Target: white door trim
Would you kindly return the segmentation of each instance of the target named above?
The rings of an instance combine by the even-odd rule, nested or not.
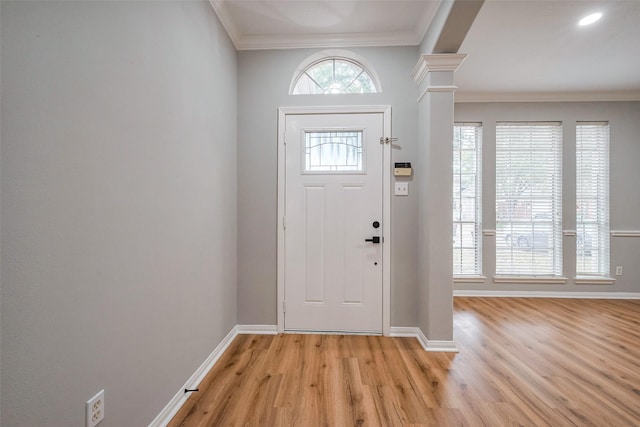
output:
[[[355,114],[378,113],[383,114],[383,123],[385,135],[379,137],[391,138],[391,106],[377,106],[327,106],[305,107],[280,107],[278,117],[278,174],[277,239],[277,327],[278,333],[284,333],[284,303],[285,289],[284,285],[285,269],[285,238],[284,231],[285,197],[285,149],[284,140],[286,115],[317,114]],[[383,332],[385,336],[390,335],[390,303],[391,287],[390,254],[391,232],[391,144],[387,143],[383,148],[384,161],[383,168],[383,216],[382,220],[383,228],[382,232],[383,242],[382,248],[383,292],[382,304]]]

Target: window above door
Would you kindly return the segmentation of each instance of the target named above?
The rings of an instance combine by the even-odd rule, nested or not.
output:
[[[337,50],[329,50],[312,55],[300,64],[293,77],[290,94],[295,95],[317,95],[368,93],[381,93],[379,81],[372,68],[366,65],[363,59],[349,51]]]

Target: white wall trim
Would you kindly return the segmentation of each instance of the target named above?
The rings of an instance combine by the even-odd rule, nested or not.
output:
[[[420,103],[422,99],[427,93],[450,92],[455,92],[458,87],[454,85],[449,85],[447,86],[429,86],[424,89],[420,94],[417,99],[417,103]]]
[[[238,334],[238,326],[235,326],[222,340],[218,345],[178,391],[153,421],[149,425],[149,427],[163,427],[167,425],[190,396],[183,390],[197,388],[200,383],[212,368]]]
[[[390,330],[390,336],[393,337],[414,337],[418,338],[419,327],[391,327]],[[425,342],[426,344],[426,340],[425,338]]]
[[[613,237],[640,237],[640,231],[631,231],[615,230],[610,232],[612,238]]]
[[[277,325],[236,325],[237,334],[246,334],[267,335],[278,335]]]
[[[454,92],[456,91],[458,87],[454,85],[449,85],[445,86],[428,86],[426,90],[429,92]]]
[[[167,425],[184,404],[190,395],[183,392],[186,389],[198,388],[198,386],[236,337],[241,334],[272,335],[277,335],[277,325],[236,325],[223,339],[183,386],[174,396],[165,407],[149,425],[149,427],[163,427]]]
[[[553,284],[564,284],[569,280],[565,277],[561,277],[551,276],[547,277],[541,276],[530,276],[532,277],[524,276],[493,276],[493,283],[522,284],[548,285]]]
[[[313,114],[358,114],[379,113],[383,114],[383,129],[384,133],[381,137],[392,137],[391,105],[360,105],[358,106],[297,106],[279,107],[278,112],[278,161],[277,184],[278,188],[277,217],[277,331],[282,334],[285,330],[285,318],[283,308],[283,302],[285,298],[285,285],[284,281],[285,271],[285,232],[282,222],[285,212],[285,188],[286,148],[284,143],[286,127],[286,117],[290,115]],[[392,195],[391,180],[391,165],[392,157],[390,144],[383,144],[384,154],[383,177],[382,236],[384,242],[391,242],[391,199]],[[390,332],[391,296],[391,256],[390,243],[382,244],[383,296],[382,294],[382,334],[388,336]]]
[[[574,284],[579,285],[577,284],[598,285],[611,285],[615,284],[616,280],[615,278],[605,277],[588,277],[584,276],[582,277],[575,277],[573,280]]]
[[[496,103],[499,102],[586,102],[609,101],[640,101],[640,91],[623,91],[601,92],[538,92],[507,93],[493,92],[473,92],[457,91],[455,102],[465,103],[470,102]]]
[[[518,298],[558,298],[581,299],[632,299],[630,300],[640,299],[640,293],[630,292],[565,292],[543,291],[508,291],[486,290],[454,290],[454,297],[495,297]]]
[[[454,72],[460,66],[467,56],[466,54],[452,54],[424,54],[420,57],[411,74],[411,75],[419,86],[429,72],[445,71]]]
[[[412,337],[417,339],[425,351],[436,352],[459,352],[454,341],[428,340],[419,327],[390,327],[390,337]]]
[[[432,340],[427,340],[427,346],[426,350],[432,352],[453,352],[457,353],[459,351],[454,341]]]
[[[425,89],[421,91],[416,101],[419,104],[426,94],[430,92],[429,91],[428,88],[425,88]]]
[[[348,33],[336,34],[332,34],[329,39],[326,35],[318,34],[274,35],[241,35],[235,44],[238,50],[292,49],[297,48],[360,47],[372,46],[376,47],[387,46],[413,46],[417,44],[415,40],[416,36],[413,32],[407,31],[403,32],[391,33],[384,35],[377,33],[368,33],[354,34]]]
[[[279,112],[283,117],[287,115],[328,114],[356,114],[379,113],[383,114],[390,113],[391,109],[390,105],[365,105],[351,106],[347,105],[343,106],[324,106],[321,105],[317,106],[287,106],[279,107]],[[281,130],[279,127],[279,132],[284,132],[284,126]]]
[[[237,50],[240,38],[240,34],[230,14],[227,10],[224,0],[209,0],[218,18],[225,29],[229,37]]]
[[[453,283],[485,283],[488,277],[484,276],[454,276],[453,279]]]

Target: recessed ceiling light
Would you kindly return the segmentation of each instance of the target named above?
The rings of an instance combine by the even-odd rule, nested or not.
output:
[[[602,16],[602,13],[597,12],[599,13],[594,13],[587,16],[586,16],[579,21],[579,26],[584,26],[592,24],[599,20]]]

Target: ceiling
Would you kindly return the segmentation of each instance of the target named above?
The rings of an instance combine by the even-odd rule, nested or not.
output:
[[[415,45],[419,44],[439,4],[439,0],[211,0],[212,5],[237,48],[241,50],[308,47],[381,46],[390,45]]]
[[[472,100],[640,100],[640,0],[576,1],[563,0],[549,1],[504,1],[486,0],[458,51],[469,55],[456,74],[456,82],[460,89],[460,98]],[[576,24],[581,18],[594,12],[603,12],[603,17],[591,26],[580,27]]]
[[[486,0],[466,36],[458,52],[469,55],[456,73],[457,101],[535,100],[640,100],[640,0]],[[437,0],[209,0],[238,50],[314,47],[331,47],[419,45],[435,16],[441,1]],[[602,19],[589,27],[578,27],[579,18],[596,11],[604,13]]]

